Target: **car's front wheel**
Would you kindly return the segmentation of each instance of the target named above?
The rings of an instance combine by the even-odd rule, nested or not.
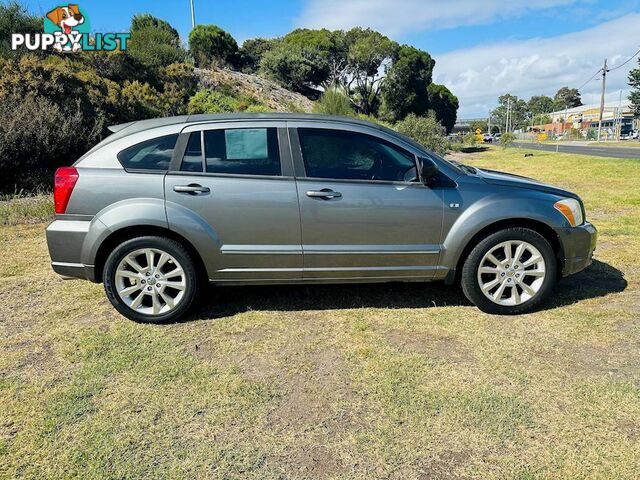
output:
[[[176,320],[188,310],[196,297],[199,281],[195,262],[190,254],[180,243],[168,238],[155,236],[145,236],[126,241],[116,247],[106,260],[103,272],[103,281],[107,296],[115,308],[124,316],[137,322],[152,323],[163,323]]]
[[[552,247],[544,237],[535,231],[527,228],[509,228],[492,234],[478,243],[469,254],[462,269],[461,281],[463,290],[468,299],[484,312],[496,314],[517,314],[526,313],[537,308],[549,297],[557,281],[557,260]]]

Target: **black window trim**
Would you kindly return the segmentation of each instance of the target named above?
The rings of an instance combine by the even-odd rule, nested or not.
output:
[[[334,182],[363,184],[361,183],[374,184],[397,185],[409,186],[414,185],[420,185],[425,186],[421,178],[418,164],[417,155],[396,143],[376,135],[370,133],[353,130],[346,130],[338,128],[331,128],[315,126],[311,127],[303,126],[296,126],[294,127],[289,127],[290,142],[294,158],[294,163],[296,167],[296,178],[299,180],[307,180],[317,182],[327,181]],[[301,144],[298,131],[300,128],[319,129],[342,132],[349,131],[347,132],[368,136],[380,141],[388,143],[401,150],[413,158],[415,169],[416,167],[417,180],[413,181],[391,180],[353,179],[317,177],[311,177],[306,175],[306,168],[304,161]]]
[[[127,173],[154,174],[165,175],[171,170],[180,139],[181,134],[177,133],[170,133],[146,139],[124,148],[117,152],[116,157],[120,164]],[[120,157],[123,152],[144,143],[164,137],[174,136],[173,135],[177,136],[172,153],[172,155],[168,169],[143,169],[126,167]]]
[[[288,133],[286,127],[278,127],[265,125],[260,127],[251,127],[239,125],[231,127],[222,125],[218,128],[205,128],[210,125],[203,125],[201,129],[181,132],[174,153],[169,170],[162,173],[168,173],[174,175],[232,178],[263,179],[278,179],[291,180],[295,178],[292,167]],[[246,174],[232,173],[206,172],[206,157],[204,139],[204,132],[212,130],[245,129],[252,129],[255,128],[275,128],[278,145],[278,149],[280,165],[280,175]],[[182,171],[181,168],[188,143],[190,135],[200,132],[201,142],[201,151],[203,166],[203,172],[196,172]]]

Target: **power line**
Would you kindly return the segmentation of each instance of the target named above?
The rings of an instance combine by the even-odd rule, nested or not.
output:
[[[635,53],[628,59],[625,62],[618,66],[614,68],[612,68],[608,70],[609,72],[612,71],[616,70],[620,68],[637,56],[640,53],[640,49]]]
[[[578,86],[577,90],[580,90],[597,76],[598,74],[602,72],[602,68],[600,68],[585,82],[579,87]]]

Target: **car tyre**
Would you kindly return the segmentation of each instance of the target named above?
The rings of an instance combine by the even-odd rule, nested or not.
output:
[[[536,310],[548,299],[556,285],[558,262],[553,249],[548,241],[536,231],[526,228],[514,227],[495,232],[482,240],[471,250],[464,263],[461,274],[461,286],[466,297],[483,312],[492,314],[511,315],[527,313]]]
[[[131,320],[141,323],[167,323],[175,321],[187,312],[194,302],[201,287],[201,279],[194,258],[182,244],[172,239],[159,236],[145,236],[127,240],[116,247],[107,258],[103,271],[103,282],[107,297],[119,313]]]

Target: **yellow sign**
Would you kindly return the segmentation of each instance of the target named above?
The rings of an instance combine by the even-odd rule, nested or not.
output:
[[[476,135],[480,135],[482,134],[482,130],[479,128],[477,128],[475,132]]]

